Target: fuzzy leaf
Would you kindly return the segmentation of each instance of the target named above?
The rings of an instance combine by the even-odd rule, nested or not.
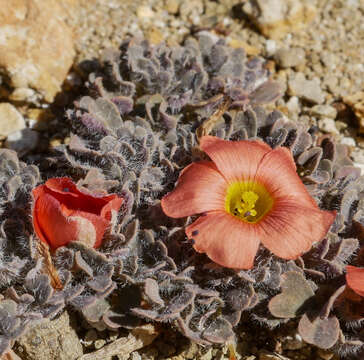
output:
[[[107,301],[103,299],[99,299],[94,303],[86,308],[82,309],[82,312],[85,317],[88,321],[95,322],[99,321],[104,314],[109,310],[110,306],[110,305]]]
[[[85,295],[86,296],[81,295],[71,299],[69,302],[69,304],[73,306],[78,310],[82,310],[89,306],[93,305],[97,300],[98,299],[94,296],[90,295],[91,296]]]
[[[149,278],[145,280],[144,290],[146,295],[152,302],[161,306],[165,305],[164,304],[164,302],[162,298],[160,297],[159,292],[159,287],[157,281],[156,281],[153,279]]]
[[[237,311],[241,311],[246,309],[250,307],[254,298],[255,292],[253,287],[250,283],[246,287],[239,289],[234,289],[227,293],[227,302],[231,307],[233,310]]]
[[[219,344],[225,343],[230,340],[234,338],[234,333],[233,331],[230,323],[224,319],[216,319],[207,328],[203,333],[203,337],[207,340],[213,343],[221,343]]]
[[[257,120],[255,112],[249,109],[247,111],[243,112],[244,111],[239,111],[236,116],[234,120],[237,124],[238,126],[243,128],[246,130],[248,137],[255,137],[257,134]]]
[[[50,280],[47,275],[41,274],[42,275],[38,275],[36,278],[27,281],[27,286],[28,288],[31,292],[34,297],[36,302],[40,304],[44,304],[49,300],[53,293],[53,290],[50,284]]]
[[[89,264],[84,260],[80,251],[77,251],[75,255],[75,267],[80,270],[81,270],[86,273],[89,277],[92,277],[93,275],[93,271]]]
[[[112,285],[112,281],[109,277],[101,275],[100,276],[96,276],[92,279],[88,281],[87,280],[87,285],[93,290],[98,292],[102,292]]]
[[[282,89],[279,83],[271,81],[268,81],[264,83],[251,93],[250,97],[252,105],[256,105],[265,104],[273,102],[282,96]]]
[[[337,341],[339,337],[340,327],[339,321],[335,316],[327,318],[321,318],[317,317],[312,320],[305,314],[301,319],[299,323],[298,329],[299,333],[306,342],[317,346],[323,349],[327,349],[332,347]]]
[[[131,98],[123,96],[118,96],[111,99],[111,101],[116,105],[118,109],[121,114],[122,115],[130,113],[133,109],[133,101]]]
[[[282,277],[282,286],[281,284],[282,293],[277,295],[271,299],[268,306],[271,314],[279,318],[292,318],[297,316],[304,303],[314,295],[314,293],[311,287],[307,281],[301,273],[291,271],[283,274]]]
[[[308,174],[310,174],[314,172],[317,168],[321,159],[322,155],[322,148],[318,147],[314,147],[308,150],[307,150],[300,155],[297,160],[297,164],[303,167],[307,173]]]
[[[102,98],[98,98],[95,102],[92,111],[97,117],[98,118],[102,119],[103,123],[108,127],[112,129],[115,129],[119,127],[122,122],[122,120],[119,113],[119,110],[115,104],[107,100]]]

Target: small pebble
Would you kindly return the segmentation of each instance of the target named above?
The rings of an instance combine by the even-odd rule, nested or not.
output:
[[[117,331],[112,331],[110,330],[109,332],[108,341],[113,342],[111,341],[115,341],[118,338],[119,334],[119,332]]]
[[[333,71],[336,67],[336,65],[338,61],[336,54],[326,51],[325,51],[320,54],[321,55],[320,59],[321,61],[325,66],[328,70]]]
[[[27,88],[23,88],[19,87],[14,90],[9,97],[10,100],[13,101],[21,101],[36,102],[39,96],[33,89]]]
[[[354,139],[350,137],[343,137],[340,142],[340,143],[351,147],[355,147],[356,145],[356,143]]]
[[[337,110],[333,107],[329,105],[314,105],[309,111],[310,114],[314,116],[323,117],[325,117],[335,119],[337,115]]]
[[[331,352],[326,350],[320,349],[318,349],[318,354],[321,359],[326,360],[331,360],[334,356],[335,355]]]
[[[338,93],[338,79],[336,76],[329,73],[325,75],[323,81],[323,86],[326,86],[329,91],[334,94]]]
[[[305,63],[305,53],[304,49],[300,48],[281,48],[276,52],[274,57],[278,65],[282,68],[288,68],[297,66],[301,65]]]
[[[166,10],[171,14],[177,14],[177,13],[179,9],[180,2],[177,0],[166,0]]]
[[[148,6],[139,6],[136,13],[137,13],[138,18],[143,19],[150,19],[154,17],[155,15],[155,14],[152,9]]]
[[[294,96],[292,96],[286,104],[286,106],[288,110],[291,114],[298,114],[300,111],[300,105],[298,97]]]
[[[55,139],[50,140],[50,146],[54,148],[55,147],[60,146],[62,143],[62,139],[55,138]]]
[[[266,51],[268,56],[271,56],[275,54],[277,50],[277,44],[275,40],[268,39],[266,42]]]
[[[327,118],[322,118],[324,119],[320,119],[318,122],[319,129],[323,131],[324,132],[334,134],[339,134],[339,132],[335,125],[335,121],[333,119]]]
[[[284,340],[282,344],[282,348],[288,350],[298,350],[304,347],[305,345],[301,337],[297,337],[287,336]]]
[[[336,120],[335,123],[336,127],[340,132],[348,128],[348,124],[345,122],[338,120]]]
[[[102,348],[106,343],[107,342],[103,339],[99,339],[94,342],[94,347],[96,350]]]
[[[321,89],[320,85],[320,81],[317,79],[312,80],[308,80],[303,73],[296,73],[288,82],[288,88],[290,95],[294,95],[315,104],[320,104],[324,102],[325,98],[324,94]]]
[[[0,103],[0,135],[7,136],[15,131],[19,131],[25,128],[25,121],[23,117],[13,105],[9,103]]]

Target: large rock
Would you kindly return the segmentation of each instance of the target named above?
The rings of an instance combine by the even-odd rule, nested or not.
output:
[[[75,360],[82,356],[83,352],[82,346],[75,331],[70,324],[70,319],[68,313],[64,312],[61,316],[54,320],[44,320],[39,324],[31,328],[17,340],[16,352],[22,359],[31,360]]]
[[[315,7],[309,4],[309,1],[293,0],[248,0],[243,6],[243,10],[250,18],[264,35],[270,38],[277,39],[282,38],[286,33],[300,28],[312,20],[316,13]]]
[[[57,0],[0,0],[0,73],[5,75],[3,79],[14,89],[16,100],[32,101],[41,99],[51,103],[55,95],[59,91],[72,63],[75,53],[73,41],[73,33],[64,21],[67,15],[65,7],[60,5]],[[23,94],[24,98],[19,98],[19,94]]]

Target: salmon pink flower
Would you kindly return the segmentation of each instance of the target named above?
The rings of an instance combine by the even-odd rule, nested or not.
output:
[[[291,152],[282,146],[273,150],[266,143],[259,141],[227,141],[211,136],[203,136],[200,141],[200,148],[213,160],[197,162],[189,165],[181,172],[176,188],[162,198],[161,206],[166,215],[177,218],[198,214],[204,214],[186,228],[186,236],[192,240],[196,251],[207,254],[210,259],[225,267],[240,269],[248,269],[252,267],[260,242],[276,256],[285,259],[295,259],[310,249],[313,243],[323,239],[334,220],[336,213],[320,210],[315,201],[309,194],[296,172],[296,168]]]
[[[102,239],[105,232],[111,221],[112,211],[118,212],[124,199],[115,194],[95,196],[88,193],[84,190],[79,190],[70,178],[51,178],[43,185],[36,187],[33,191],[34,200],[33,213],[33,222],[35,231],[40,240],[47,244],[51,249],[55,249],[61,246],[67,245],[70,241],[80,241],[96,248],[102,244]]]
[[[364,268],[361,268],[353,266],[346,266],[346,282],[349,288],[351,288],[354,292],[362,297],[364,297]]]

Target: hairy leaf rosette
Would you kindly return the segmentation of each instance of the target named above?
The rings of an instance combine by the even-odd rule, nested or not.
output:
[[[40,240],[48,244],[51,249],[55,249],[61,246],[67,245],[70,241],[80,241],[92,247],[96,248],[100,246],[105,232],[110,223],[113,211],[118,212],[124,200],[116,194],[103,195],[97,195],[88,193],[86,189],[79,190],[70,178],[51,178],[43,185],[36,187],[33,191],[34,200],[33,213],[33,223],[35,231]]]

